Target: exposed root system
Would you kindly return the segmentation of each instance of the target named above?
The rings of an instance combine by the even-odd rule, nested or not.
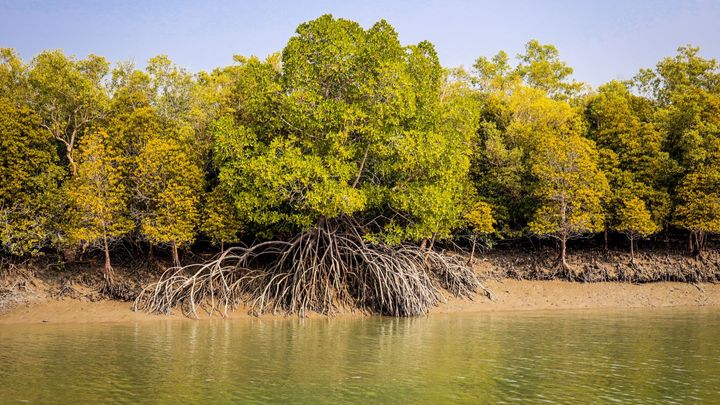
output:
[[[269,312],[304,315],[308,311],[331,315],[342,309],[348,309],[393,316],[413,316],[425,314],[443,298],[440,287],[457,296],[470,297],[480,289],[491,297],[491,292],[483,287],[477,275],[458,257],[449,256],[411,246],[390,247],[366,242],[359,233],[346,229],[341,225],[324,223],[317,228],[299,235],[289,241],[273,241],[261,243],[248,248],[238,247],[230,248],[210,262],[168,269],[158,281],[146,287],[135,300],[134,309],[165,314],[178,307],[188,316],[197,317],[200,310],[211,315],[218,311],[223,317],[231,310],[243,303],[247,304],[251,314],[258,315]]]
[[[708,253],[707,258],[693,258],[681,254],[653,253],[639,254],[633,261],[628,255],[616,252],[599,253],[594,251],[579,253],[573,256],[571,266],[564,268],[558,265],[553,251],[542,251],[532,254],[508,254],[508,252],[495,252],[492,258],[495,278],[507,278],[531,280],[564,280],[582,282],[616,282],[645,283],[669,281],[691,283],[709,282],[714,283],[720,282],[720,255],[714,252]]]
[[[7,270],[3,268],[4,263],[0,263],[0,314],[12,308],[17,305],[26,301],[25,296],[28,292],[34,289],[35,285],[33,275],[26,269],[10,264]],[[13,273],[14,277],[8,277],[8,273]]]
[[[112,299],[123,301],[133,301],[137,295],[135,290],[132,285],[126,282],[103,282],[101,287],[99,288],[99,292],[104,295]]]

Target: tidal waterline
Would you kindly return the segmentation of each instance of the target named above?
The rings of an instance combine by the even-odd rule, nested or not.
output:
[[[254,403],[450,403],[556,402],[565,403],[683,403],[720,401],[720,311],[696,309],[476,313],[437,315],[420,318],[257,319],[230,321],[158,321],[112,324],[0,325],[0,402],[67,403],[167,403],[171,402],[222,403],[231,402]]]

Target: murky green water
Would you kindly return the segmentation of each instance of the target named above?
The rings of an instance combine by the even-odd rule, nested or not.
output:
[[[41,403],[369,403],[543,403],[720,403],[720,311],[635,310],[631,311],[592,312],[475,314],[440,315],[417,319],[342,319],[175,322],[162,321],[130,324],[0,326],[0,403],[36,402]]]

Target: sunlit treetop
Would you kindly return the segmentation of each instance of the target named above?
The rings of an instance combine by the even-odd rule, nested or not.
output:
[[[463,188],[459,181],[469,168],[469,148],[476,122],[461,106],[464,95],[459,92],[440,97],[445,78],[433,46],[426,42],[402,47],[394,29],[384,20],[365,30],[355,22],[326,16],[301,24],[282,52],[282,69],[278,70],[273,60],[242,59],[239,66],[228,72],[239,85],[232,119],[221,119],[215,124],[216,162],[220,170],[221,184],[233,198],[243,217],[257,223],[309,227],[322,218],[330,219],[365,211],[390,212],[382,222],[392,224],[388,236],[418,238],[429,237],[438,232],[448,235],[449,216],[461,218],[459,212],[447,213],[448,207]]]
[[[514,82],[520,81],[528,86],[543,90],[552,97],[558,99],[567,99],[576,96],[584,89],[585,85],[572,79],[573,69],[560,59],[559,52],[555,46],[548,44],[542,44],[536,40],[531,40],[525,46],[525,52],[516,56],[517,64],[513,67],[506,52],[501,51],[490,59],[483,57],[478,58],[474,65],[476,76],[476,82],[484,91],[508,90]]]

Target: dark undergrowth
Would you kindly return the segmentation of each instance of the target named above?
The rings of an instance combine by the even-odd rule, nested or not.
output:
[[[694,283],[703,282],[720,283],[720,253],[716,250],[709,250],[698,256],[692,256],[680,251],[670,251],[663,249],[655,249],[636,254],[634,260],[625,252],[613,250],[606,251],[598,248],[575,251],[568,257],[569,268],[565,269],[558,265],[557,253],[554,249],[545,248],[535,250],[513,249],[494,250],[487,253],[484,258],[491,266],[486,271],[486,276],[524,280],[563,280],[579,282],[619,282],[644,283],[668,281]]]

